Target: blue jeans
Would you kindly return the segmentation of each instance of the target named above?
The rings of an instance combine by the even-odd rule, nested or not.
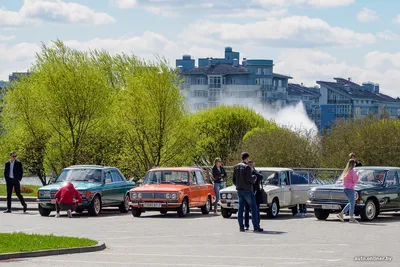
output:
[[[246,228],[249,228],[249,217],[250,207],[246,202],[245,207],[244,224]],[[252,212],[252,216],[256,216],[257,214],[258,224],[260,224],[260,204],[258,204],[256,203],[257,210],[256,214],[255,212]]]
[[[344,207],[343,212],[343,213],[347,213],[349,210],[350,208],[350,210],[349,214],[351,218],[352,217],[354,216],[355,204],[355,196],[354,189],[351,189],[345,188],[344,191],[349,201],[349,203]]]
[[[259,221],[257,214],[257,209],[255,196],[253,192],[249,191],[237,191],[238,193],[239,200],[238,221],[239,225],[241,229],[244,229],[243,216],[246,202],[247,203],[252,211],[256,211],[252,215],[252,221],[253,227],[254,229],[258,229],[260,228]]]
[[[222,189],[221,184],[222,183],[214,183],[214,192],[216,197],[215,200],[214,207],[214,211],[218,211],[217,210],[219,199],[220,198],[219,191]]]

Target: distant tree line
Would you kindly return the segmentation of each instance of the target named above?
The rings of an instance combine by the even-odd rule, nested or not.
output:
[[[318,167],[344,168],[349,152],[355,152],[364,165],[398,165],[400,156],[400,122],[388,119],[382,120],[371,118],[360,121],[338,121],[323,137],[301,129],[282,128],[248,108],[221,106],[194,113],[190,113],[180,92],[181,79],[179,73],[168,65],[165,59],[160,58],[153,62],[142,60],[133,55],[122,54],[112,55],[104,51],[81,51],[70,49],[58,40],[50,46],[43,45],[37,56],[30,75],[12,83],[2,92],[3,96],[0,130],[0,157],[6,162],[9,151],[16,150],[28,171],[38,176],[45,185],[47,175],[59,173],[62,168],[76,164],[112,165],[121,169],[128,178],[140,179],[148,169],[157,166],[211,166],[215,158],[220,156],[226,165],[238,163],[241,151],[248,151],[258,166],[295,167],[299,168]]]

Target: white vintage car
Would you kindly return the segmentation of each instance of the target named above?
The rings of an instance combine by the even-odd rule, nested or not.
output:
[[[281,208],[291,208],[294,215],[297,213],[297,204],[306,204],[307,200],[307,192],[312,186],[306,178],[298,174],[294,173],[292,169],[286,168],[277,168],[261,167],[255,169],[263,175],[263,200],[260,206],[260,212],[266,212],[269,218],[273,218],[277,217]],[[235,185],[220,190],[220,199],[221,213],[224,218],[230,218],[232,214],[238,212],[238,197]]]

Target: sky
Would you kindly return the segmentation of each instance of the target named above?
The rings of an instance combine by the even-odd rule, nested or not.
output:
[[[381,92],[396,97],[400,95],[400,1],[394,0],[216,0],[38,0],[0,0],[0,80],[8,80],[8,75],[16,71],[26,71],[34,64],[36,53],[40,52],[42,44],[49,45],[53,41],[59,39],[72,48],[83,50],[90,49],[104,49],[112,53],[132,53],[141,58],[151,60],[157,55],[164,57],[174,66],[176,58],[180,58],[184,54],[190,54],[193,58],[206,57],[223,57],[225,47],[230,46],[241,53],[241,57],[274,60],[275,72],[291,75],[293,83],[302,83],[308,86],[315,86],[317,80],[333,81],[333,77],[349,77],[357,83],[371,81],[380,84]]]

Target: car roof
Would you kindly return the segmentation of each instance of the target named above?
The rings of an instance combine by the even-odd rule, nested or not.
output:
[[[194,171],[198,170],[202,171],[202,169],[201,168],[193,167],[155,167],[157,168],[153,168],[148,171],[152,171],[161,170],[178,171]]]
[[[70,166],[66,168],[63,169],[79,169],[83,168],[96,169],[117,169],[114,167],[107,166],[95,165],[74,165]]]
[[[293,171],[293,170],[289,168],[273,167],[256,167],[256,170],[259,171],[272,171],[276,172],[285,171]]]

